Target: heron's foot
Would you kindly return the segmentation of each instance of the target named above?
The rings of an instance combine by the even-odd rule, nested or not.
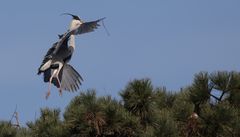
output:
[[[59,95],[62,96],[62,90],[63,89],[59,88]]]
[[[45,95],[46,101],[48,99],[50,95],[50,91],[49,91],[46,93],[46,97]]]

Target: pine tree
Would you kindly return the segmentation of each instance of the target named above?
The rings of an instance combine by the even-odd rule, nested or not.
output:
[[[192,84],[174,93],[166,90],[166,88],[154,88],[149,79],[143,79],[130,81],[124,89],[120,93],[122,100],[117,100],[109,96],[98,97],[95,90],[88,90],[73,98],[64,112],[64,117],[62,121],[60,118],[60,110],[47,108],[41,109],[41,113],[39,118],[32,122],[28,122],[26,127],[17,127],[10,122],[0,121],[0,137],[94,137],[156,137],[240,137],[240,73],[236,72],[219,71],[214,73],[201,72],[195,75]]]
[[[16,128],[12,126],[10,122],[2,121],[0,121],[0,137],[15,137],[17,133],[17,129]]]
[[[64,131],[63,128],[62,123],[60,120],[60,110],[58,109],[54,109],[44,108],[46,109],[41,109],[41,115],[39,119],[38,119],[34,122],[28,122],[27,125],[29,129],[31,136],[36,137],[61,137],[64,135]]]
[[[154,92],[153,87],[150,80],[148,79],[140,79],[142,80],[137,80],[131,81],[128,83],[126,87],[120,94],[122,98],[124,103],[124,107],[130,112],[134,115],[140,118],[140,122],[143,127],[144,130],[147,130],[147,126],[152,125],[153,123],[152,119],[151,119],[155,109],[154,101]]]
[[[137,136],[140,131],[139,124],[137,118],[128,113],[118,101],[114,100],[109,97],[101,97],[97,98],[95,90],[90,90],[80,94],[80,96],[75,97],[67,108],[64,114],[64,123],[65,127],[68,131],[68,136],[79,136],[83,137],[98,136],[107,136],[111,137],[115,136],[130,137]]]

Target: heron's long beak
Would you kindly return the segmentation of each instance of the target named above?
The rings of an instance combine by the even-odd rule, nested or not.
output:
[[[73,17],[73,19],[80,20],[82,20],[76,15],[75,15],[68,13],[64,13],[60,15],[69,15]]]

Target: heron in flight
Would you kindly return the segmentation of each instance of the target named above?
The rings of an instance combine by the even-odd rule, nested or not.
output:
[[[73,19],[72,20],[68,31],[62,35],[59,35],[59,40],[55,43],[53,45],[48,51],[43,60],[38,70],[38,74],[39,76],[42,72],[44,77],[44,82],[48,82],[49,83],[48,90],[46,96],[46,100],[50,95],[51,84],[55,85],[59,90],[60,95],[62,95],[62,90],[71,91],[77,91],[83,80],[80,74],[69,64],[68,63],[70,60],[75,49],[75,35],[78,35],[94,31],[99,26],[101,25],[97,24],[105,18],[103,18],[89,22],[84,22],[77,16],[72,14],[66,13],[63,14],[70,15],[71,15]]]

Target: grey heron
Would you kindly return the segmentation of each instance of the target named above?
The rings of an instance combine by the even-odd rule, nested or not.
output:
[[[46,95],[46,99],[49,97],[50,93],[51,84],[53,83],[55,86],[59,88],[59,92],[61,96],[62,92],[62,89],[69,91],[75,91],[80,88],[78,87],[82,84],[81,83],[83,80],[80,74],[69,64],[68,63],[70,60],[72,56],[75,46],[76,45],[69,45],[67,41],[71,41],[70,35],[67,36],[61,35],[58,42],[54,43],[52,47],[48,50],[47,54],[45,55],[41,65],[38,70],[38,72],[39,76],[43,71],[44,81],[45,82],[49,82],[48,91]],[[62,44],[58,47],[57,47],[60,42]],[[55,54],[53,52],[57,51]]]
[[[62,93],[62,89],[69,91],[77,91],[83,80],[80,74],[69,64],[68,63],[70,60],[74,51],[75,47],[75,35],[91,32],[99,26],[101,26],[97,23],[105,18],[103,18],[95,21],[87,22],[82,22],[78,16],[67,13],[64,14],[70,15],[73,17],[72,21],[71,21],[69,30],[65,33],[63,35],[59,35],[59,40],[55,43],[53,45],[48,51],[46,55],[45,55],[41,65],[38,70],[38,75],[40,75],[43,71],[44,75],[44,82],[49,82],[48,91],[46,95],[46,99],[48,98],[50,94],[51,84],[55,85],[59,90],[60,96]]]

